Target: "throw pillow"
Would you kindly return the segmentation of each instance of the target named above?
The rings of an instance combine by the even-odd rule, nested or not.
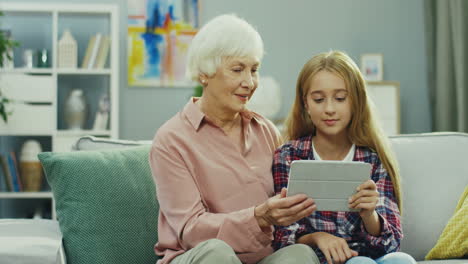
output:
[[[425,257],[426,260],[439,259],[461,258],[462,257],[468,255],[468,187],[466,187],[462,196],[459,201],[454,214],[449,221],[443,231],[436,244]]]
[[[157,259],[153,249],[157,239],[157,228],[158,204],[156,199],[155,188],[148,161],[149,145],[115,150],[54,153],[48,152],[39,154],[39,158],[42,164],[55,199],[57,216],[62,234],[68,264],[110,263],[115,264],[141,263],[146,264],[154,264]]]

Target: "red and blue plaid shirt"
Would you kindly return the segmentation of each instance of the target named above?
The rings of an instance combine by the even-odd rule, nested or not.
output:
[[[398,251],[400,246],[400,242],[403,237],[398,206],[395,197],[391,180],[387,172],[376,153],[367,147],[356,147],[353,161],[370,163],[372,167],[371,178],[376,184],[380,196],[376,209],[381,221],[381,236],[373,236],[366,231],[358,212],[343,212],[317,211],[310,215],[287,227],[275,226],[273,248],[278,249],[296,243],[297,239],[304,235],[315,232],[326,232],[346,240],[350,248],[358,252],[360,256],[367,256],[375,259],[388,253]],[[272,169],[274,178],[275,192],[279,194],[283,187],[287,187],[288,178],[291,162],[295,160],[313,160],[312,141],[312,136],[307,136],[296,140],[291,141],[276,150]],[[322,264],[327,262],[319,248],[314,249]]]

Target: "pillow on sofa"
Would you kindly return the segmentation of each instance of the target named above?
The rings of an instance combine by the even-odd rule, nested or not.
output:
[[[462,196],[458,203],[454,214],[449,221],[443,231],[436,244],[426,256],[425,260],[459,258],[468,255],[468,187],[466,187]]]
[[[156,199],[155,188],[148,161],[149,146],[142,146],[115,150],[70,152],[58,153],[45,152],[38,155],[43,167],[48,181],[52,189],[56,205],[57,216],[63,236],[65,250],[68,264],[110,263],[115,264],[121,263],[126,264],[131,263],[154,264],[157,260],[153,248],[157,240],[157,228],[158,204]]]

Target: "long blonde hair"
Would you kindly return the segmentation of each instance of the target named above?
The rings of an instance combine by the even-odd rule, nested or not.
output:
[[[364,146],[368,147],[377,153],[384,167],[390,175],[397,203],[401,213],[402,207],[400,181],[398,164],[390,147],[388,139],[383,133],[373,114],[373,104],[366,91],[366,84],[363,77],[355,63],[346,53],[338,51],[331,51],[318,54],[308,61],[303,67],[297,79],[295,100],[285,123],[286,130],[285,140],[294,140],[309,135],[315,135],[315,127],[312,122],[306,109],[305,104],[306,97],[310,87],[311,80],[319,71],[327,71],[335,74],[341,77],[344,81],[349,91],[351,105],[352,117],[348,129],[348,134],[349,140],[357,146]]]

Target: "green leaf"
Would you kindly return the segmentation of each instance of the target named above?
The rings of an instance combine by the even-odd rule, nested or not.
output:
[[[6,111],[5,112],[5,107],[3,103],[4,102],[0,103],[0,114],[5,123],[8,121],[8,117]]]
[[[203,87],[202,85],[198,85],[194,87],[194,91],[193,96],[196,97],[201,97],[203,93]]]

